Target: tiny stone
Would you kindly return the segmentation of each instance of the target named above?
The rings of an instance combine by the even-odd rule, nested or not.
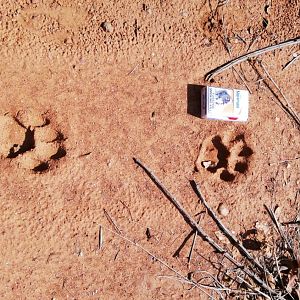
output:
[[[143,5],[143,11],[144,11],[149,14],[151,15],[152,14],[152,10],[148,5],[144,4]]]
[[[180,14],[183,18],[187,18],[188,16],[188,12],[184,10],[180,12]]]
[[[216,231],[215,234],[219,241],[223,242],[227,244],[230,243],[227,238],[226,238],[222,232],[218,231]]]
[[[212,168],[216,166],[216,163],[209,160],[208,161],[204,161],[201,163],[202,165],[205,169]]]
[[[112,159],[109,159],[107,162],[107,166],[110,168],[111,167],[113,162]]]
[[[111,23],[109,22],[103,22],[101,25],[102,29],[106,32],[112,33],[114,29]]]
[[[204,161],[203,160],[202,165],[205,169],[209,168],[212,164],[212,162],[210,161]]]
[[[258,229],[256,230],[261,232],[265,235],[267,235],[269,233],[270,229],[271,228],[267,225],[269,224],[258,222],[258,220],[255,224],[255,228]]]
[[[64,43],[67,44],[72,44],[72,38],[70,37],[68,37],[64,39]]]
[[[276,121],[278,123],[280,120],[279,116],[278,118],[277,116],[275,119],[275,123]]]
[[[271,6],[272,5],[266,5],[265,8],[265,12],[266,14],[270,14]]]
[[[222,216],[226,217],[229,213],[229,211],[227,207],[222,203],[221,203],[218,208],[218,213]]]

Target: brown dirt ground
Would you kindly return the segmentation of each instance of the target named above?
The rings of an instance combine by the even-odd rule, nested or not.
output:
[[[268,222],[263,205],[280,206],[282,220],[290,220],[298,210],[300,179],[299,159],[284,164],[278,161],[299,156],[299,132],[285,113],[273,101],[274,97],[264,84],[257,82],[259,78],[247,62],[240,64],[252,90],[249,121],[241,124],[202,120],[192,113],[199,101],[187,86],[204,84],[204,73],[232,58],[255,49],[298,36],[300,32],[299,0],[252,1],[234,0],[219,8],[213,20],[208,1],[157,0],[133,1],[30,0],[6,1],[0,3],[0,74],[0,115],[15,116],[21,111],[28,113],[33,110],[49,119],[51,128],[63,134],[63,145],[66,155],[50,162],[46,172],[34,172],[30,170],[39,152],[25,169],[19,160],[21,156],[1,159],[0,204],[1,215],[0,264],[0,299],[205,299],[204,294],[177,281],[158,275],[175,275],[143,252],[105,229],[112,228],[104,214],[103,208],[112,216],[124,234],[142,245],[185,275],[189,272],[209,269],[209,264],[202,256],[215,258],[208,246],[198,239],[191,267],[187,268],[187,257],[191,243],[191,239],[175,259],[173,255],[190,230],[177,211],[134,163],[132,157],[138,157],[152,169],[193,215],[203,210],[191,189],[189,179],[198,180],[205,196],[214,209],[223,201],[231,212],[224,222],[238,234],[253,227],[255,221]],[[218,135],[225,140],[243,133],[247,144],[254,153],[247,158],[248,170],[230,182],[222,181],[218,172],[213,174],[203,169],[195,173],[194,168],[201,144]],[[299,62],[282,71],[282,67],[300,47],[290,47],[261,56],[263,61],[296,110],[300,113]],[[216,77],[215,86],[244,87],[229,69]],[[215,230],[212,221],[206,215],[201,223],[212,235]],[[98,250],[98,231],[100,223],[104,228],[103,250]],[[105,21],[111,22],[114,32],[105,32],[100,26]],[[231,55],[229,55],[222,42],[227,37]],[[153,237],[147,241],[146,231],[148,227]],[[271,9],[266,14],[265,5],[272,1]],[[47,152],[42,158],[49,162],[51,154]],[[263,28],[263,18],[268,19],[268,26]],[[2,143],[9,143],[6,137],[1,136]],[[11,136],[20,135],[14,130]],[[211,1],[214,8],[217,1]]]

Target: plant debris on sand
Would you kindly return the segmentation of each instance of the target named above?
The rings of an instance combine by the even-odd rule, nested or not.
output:
[[[265,205],[265,208],[274,226],[271,226],[257,222],[254,228],[247,231],[241,236],[242,244],[238,239],[223,223],[212,209],[204,198],[197,184],[193,180],[191,183],[192,187],[207,211],[209,215],[226,238],[219,238],[223,245],[216,242],[206,232],[190,215],[181,204],[167,189],[148,167],[146,167],[139,159],[134,159],[135,163],[141,167],[150,178],[182,215],[184,219],[192,228],[204,241],[209,243],[221,259],[219,263],[212,263],[216,274],[211,274],[205,271],[199,271],[198,274],[189,273],[185,282],[190,284],[195,288],[199,288],[206,291],[212,299],[287,299],[300,299],[300,257],[299,253],[300,235],[298,215],[293,221],[281,224],[273,210]],[[222,243],[227,239],[229,244]]]

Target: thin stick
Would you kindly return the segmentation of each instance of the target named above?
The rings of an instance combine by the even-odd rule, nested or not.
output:
[[[267,299],[274,299],[268,295],[264,293],[259,290],[254,289],[249,282],[248,282],[243,278],[239,276],[237,276],[237,280],[238,279],[242,281],[254,292],[253,294],[257,293],[263,296]],[[247,293],[251,294],[250,292]]]
[[[101,225],[99,227],[98,242],[98,249],[101,250],[103,246],[103,229]]]
[[[118,233],[121,234],[121,230],[119,228],[116,224],[116,223],[105,209],[103,209],[104,212],[108,220]]]
[[[173,255],[173,257],[179,257],[181,251],[187,242],[195,232],[195,230],[192,230],[185,238],[184,240],[178,248]]]
[[[296,259],[296,257],[294,254],[293,248],[292,247],[289,241],[285,235],[282,228],[280,223],[278,221],[272,209],[271,209],[265,205],[264,204],[265,209],[266,209],[278,232],[285,243],[287,247],[287,249],[290,253],[292,255],[293,259]]]
[[[297,56],[293,57],[290,61],[286,63],[282,70],[286,69],[287,68],[291,65],[297,60],[300,58],[300,57],[299,53]]]
[[[140,63],[136,64],[134,68],[127,74],[127,76],[131,75],[137,68],[139,65],[139,64]]]
[[[297,121],[298,125],[300,125],[300,121],[299,117],[295,111],[293,107],[290,103],[286,96],[285,96],[280,88],[277,84],[273,79],[263,63],[261,61],[259,62],[264,71],[267,75],[270,80],[274,85],[277,89],[286,102],[288,107],[289,107],[295,117]]]
[[[121,200],[120,199],[121,204],[126,208],[130,216],[131,220],[132,222],[133,220],[133,219],[130,208]]]
[[[242,269],[244,273],[254,280],[260,287],[268,291],[273,294],[278,294],[268,287],[264,281],[260,278],[253,272],[237,261],[224,249],[219,245],[211,238],[207,234],[188,213],[177,199],[173,196],[153,173],[150,169],[143,165],[141,161],[133,157],[134,162],[141,167],[150,178],[163,193],[169,200],[177,209],[183,217],[186,222],[195,230],[196,230],[203,240],[207,242],[219,253],[223,255],[232,263],[238,267],[238,268]]]
[[[233,69],[234,71],[242,81],[245,86],[251,95],[252,93],[252,91],[249,86],[246,82],[246,81],[240,73],[239,70],[238,72],[234,66]]]
[[[282,160],[277,162],[269,163],[270,167],[272,165],[285,163],[288,162],[289,162],[300,159],[300,155],[299,157],[297,157],[289,159]]]
[[[278,260],[277,256],[275,252],[276,252],[274,248],[273,253],[275,254],[273,254],[275,258],[275,261],[277,272],[279,276],[280,281],[282,286],[284,286],[282,278],[280,269],[279,268]]]
[[[216,287],[204,284],[202,284],[200,285],[204,287],[202,288],[204,288],[217,291],[231,291],[231,289],[224,287],[225,288],[221,287]],[[158,277],[163,278],[177,279],[177,280],[179,279],[175,276],[171,275],[158,275]],[[188,280],[180,278],[183,282],[191,284],[190,281],[191,280]],[[215,280],[214,277],[213,280]],[[199,285],[199,282],[198,283]]]
[[[193,237],[192,243],[188,258],[188,269],[190,266],[190,262],[192,258],[193,251],[195,244],[197,236],[197,231],[195,230]],[[199,217],[199,219],[197,223],[199,223],[201,218],[201,214]]]
[[[188,269],[190,266],[190,261],[191,261],[194,248],[196,240],[197,235],[197,231],[195,231],[193,237],[193,239],[191,247],[188,258]]]
[[[185,282],[197,287],[207,295],[210,296],[210,295],[203,289],[207,287],[202,287],[201,285],[194,281],[189,279],[183,275],[175,269],[167,264],[167,263],[155,255],[139,244],[123,235],[122,234],[108,228],[106,229],[124,240],[135,246],[145,252],[150,256],[167,268],[173,272],[179,277],[185,281]]]
[[[262,272],[265,271],[263,267],[249,252],[239,241],[227,227],[221,221],[210,207],[202,194],[198,185],[195,181],[191,180],[191,184],[196,194],[200,200],[207,210],[209,214],[212,218],[218,227],[225,235],[232,245],[236,247],[242,255]]]
[[[227,69],[232,67],[240,63],[249,59],[265,53],[279,49],[281,49],[285,47],[295,45],[300,43],[300,37],[296,37],[296,38],[285,41],[278,44],[265,47],[251,52],[243,55],[228,62],[216,68],[209,72],[205,75],[205,80],[208,80],[207,81],[211,79],[216,75],[222,72]]]
[[[290,119],[296,123],[298,128],[300,129],[300,121],[297,115],[295,115],[295,111],[294,113],[289,106],[284,103],[272,88],[268,82],[265,78],[262,78],[262,79],[266,86],[275,97],[276,97],[277,101],[277,102],[273,100],[289,117]],[[262,77],[259,70],[257,68],[252,62],[251,65],[257,74]]]

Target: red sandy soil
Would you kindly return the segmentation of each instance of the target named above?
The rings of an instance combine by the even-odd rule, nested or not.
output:
[[[177,257],[173,255],[191,230],[178,212],[134,162],[132,158],[137,157],[150,167],[191,214],[195,215],[203,210],[190,186],[189,179],[197,180],[207,200],[215,210],[221,202],[229,208],[229,215],[221,219],[238,235],[253,227],[256,222],[270,222],[263,205],[280,206],[280,220],[290,220],[299,212],[300,160],[282,161],[300,156],[299,131],[293,122],[276,103],[276,99],[247,61],[236,67],[244,75],[251,90],[249,120],[246,124],[201,120],[198,114],[200,100],[195,85],[205,84],[204,74],[225,62],[246,52],[300,36],[299,0],[252,1],[232,0],[215,11],[216,1],[185,1],[132,1],[29,0],[9,1],[0,2],[1,81],[0,114],[1,171],[0,216],[0,299],[205,299],[204,293],[166,275],[175,275],[150,256],[108,230],[113,228],[104,213],[105,208],[124,235],[137,242],[185,276],[190,272],[211,269],[207,258],[216,259],[212,249],[199,237],[189,269],[187,259],[192,240],[188,241]],[[212,173],[201,167],[195,172],[195,163],[200,152],[200,160],[206,160],[206,147],[216,135],[231,154],[235,136],[243,136],[243,142],[250,149],[251,155],[245,157],[246,167],[242,172],[235,172],[231,181],[221,180],[219,171]],[[300,60],[283,70],[283,66],[300,50],[295,46],[262,55],[261,59],[296,111],[300,113]],[[215,77],[213,85],[245,88],[243,83],[231,69]],[[206,214],[199,223],[213,236],[217,228]],[[24,151],[19,151],[29,127],[34,134]],[[98,250],[99,224],[103,229],[103,246]],[[234,152],[227,163],[233,168],[236,158]],[[100,25],[108,21],[112,27],[108,32]],[[42,163],[46,164],[45,168],[32,170]],[[8,155],[12,147],[16,155]],[[147,238],[147,227],[151,236]]]

